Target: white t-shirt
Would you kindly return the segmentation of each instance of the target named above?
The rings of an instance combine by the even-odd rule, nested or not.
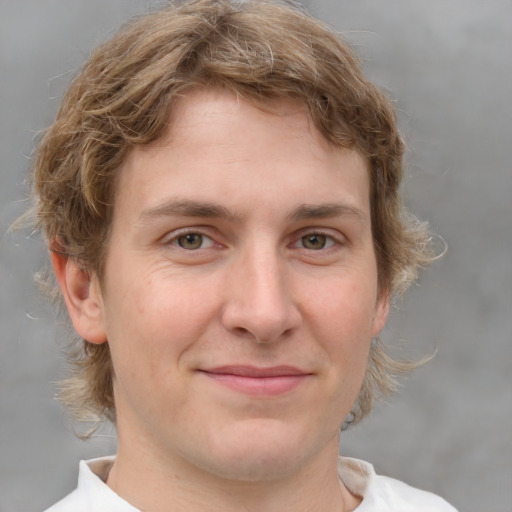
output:
[[[357,507],[356,512],[458,512],[454,508],[441,498],[431,493],[414,488],[400,481],[376,474],[372,465],[366,462],[351,458],[339,457],[339,471],[340,477],[346,486],[353,494],[363,498],[361,504]],[[81,461],[79,469],[78,486],[73,492],[53,506],[45,512],[141,512],[118,495],[104,483],[115,457],[105,457],[88,461]]]

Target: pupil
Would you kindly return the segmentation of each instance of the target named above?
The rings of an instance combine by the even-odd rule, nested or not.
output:
[[[314,234],[316,235],[310,235],[303,237],[303,243],[306,248],[313,249],[320,249],[324,247],[326,242],[326,237],[322,235],[318,235]]]
[[[198,234],[189,234],[179,237],[178,243],[182,248],[187,249],[196,249],[200,247],[202,243],[202,236]]]

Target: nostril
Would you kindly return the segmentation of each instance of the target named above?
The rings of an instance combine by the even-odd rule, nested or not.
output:
[[[241,327],[235,327],[233,330],[234,333],[239,336],[248,337],[254,337],[254,336],[248,329]]]

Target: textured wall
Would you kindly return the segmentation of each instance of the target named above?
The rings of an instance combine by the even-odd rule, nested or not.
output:
[[[429,0],[309,0],[310,11],[345,33],[363,56],[368,74],[397,100],[401,126],[409,146],[406,197],[411,208],[448,242],[448,254],[428,271],[396,311],[383,337],[390,342],[398,340],[407,355],[417,356],[440,348],[436,359],[408,379],[400,393],[384,406],[379,406],[366,422],[343,435],[342,452],[372,461],[378,470],[443,495],[462,511],[509,511],[512,500],[512,382],[512,206],[512,174],[510,152],[512,141],[512,2],[508,0]],[[54,316],[33,286],[31,274],[47,259],[37,237],[5,233],[8,226],[23,210],[26,191],[23,185],[35,134],[51,122],[65,86],[92,47],[110,35],[123,20],[155,3],[141,0],[0,0],[0,512],[41,510],[74,486],[78,460],[114,451],[116,438],[107,429],[86,444],[76,439],[59,406],[53,401],[54,383],[62,374],[64,365],[58,354]]]

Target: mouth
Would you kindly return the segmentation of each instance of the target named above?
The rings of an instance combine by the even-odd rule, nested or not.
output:
[[[223,366],[205,370],[200,370],[200,372],[210,379],[219,384],[230,389],[250,396],[267,397],[273,397],[283,395],[292,391],[298,387],[311,377],[313,374],[292,366],[259,367],[249,366]]]

